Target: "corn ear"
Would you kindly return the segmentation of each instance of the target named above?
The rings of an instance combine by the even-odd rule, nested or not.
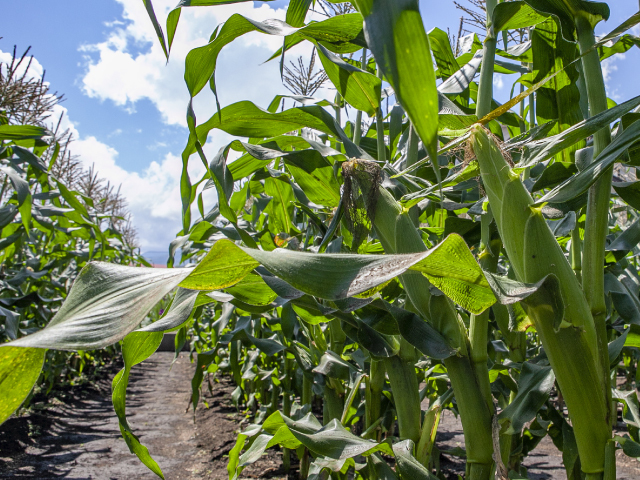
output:
[[[471,130],[470,143],[479,164],[483,183],[491,205],[505,249],[518,279],[523,282],[536,282],[552,272],[556,277],[564,308],[563,323],[554,325],[556,312],[545,301],[529,302],[523,305],[534,323],[550,361],[567,404],[574,428],[584,473],[603,472],[605,444],[612,435],[608,423],[608,409],[603,382],[605,367],[601,361],[593,319],[580,285],[563,252],[538,209],[531,207],[533,200],[517,175],[513,172],[494,141],[488,135],[484,128],[478,125]],[[541,291],[536,295],[546,295]]]

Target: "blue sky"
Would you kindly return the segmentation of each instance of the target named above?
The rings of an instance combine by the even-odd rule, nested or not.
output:
[[[179,156],[187,136],[184,120],[187,96],[182,76],[185,56],[189,49],[204,44],[216,25],[236,10],[253,19],[283,18],[288,1],[258,2],[217,7],[184,9],[170,62],[166,66],[141,0],[67,0],[60,2],[45,0],[25,0],[3,4],[3,25],[0,29],[0,59],[17,44],[19,53],[29,46],[54,90],[65,94],[65,115],[78,140],[73,150],[87,166],[95,164],[102,175],[113,182],[122,184],[133,213],[143,252],[157,251],[166,252],[167,245],[181,227],[178,184],[180,168]],[[222,105],[248,98],[264,107],[276,93],[287,93],[279,81],[277,63],[260,64],[278,48],[281,40],[258,34],[251,34],[226,47],[219,60],[217,80]],[[636,49],[606,63],[608,95],[620,101],[640,93],[636,82],[622,83],[630,78],[640,78],[640,52]],[[451,1],[421,0],[421,8],[427,29],[437,26],[457,31],[460,14]],[[606,33],[637,10],[637,0],[617,0],[610,2],[613,17],[597,33]],[[208,118],[214,111],[213,97],[205,93],[198,97],[196,111],[200,119]],[[177,0],[153,0],[161,22]],[[214,152],[230,137],[220,132],[211,135],[207,151]],[[507,98],[510,87],[509,79],[496,79],[497,98]],[[27,11],[29,16],[28,28],[23,21],[7,21],[22,18]],[[290,58],[306,51],[298,50]],[[200,173],[195,164],[193,174]],[[155,257],[164,262],[163,254]]]

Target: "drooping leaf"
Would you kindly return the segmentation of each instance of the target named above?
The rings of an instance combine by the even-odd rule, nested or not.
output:
[[[145,446],[141,444],[138,438],[131,429],[126,418],[126,410],[125,406],[126,394],[130,371],[133,366],[147,359],[157,350],[162,340],[162,333],[134,332],[126,337],[123,343],[122,350],[125,367],[114,377],[112,384],[112,398],[114,409],[118,417],[121,433],[130,450],[134,454],[153,472],[161,478],[164,478],[162,471]]]
[[[349,458],[359,455],[369,455],[377,451],[382,451],[388,454],[392,453],[389,443],[378,443],[355,436],[341,425],[338,420],[334,419],[322,428],[312,430],[304,423],[298,421],[294,421],[283,415],[282,416],[284,422],[295,438],[312,452],[319,455],[338,460]]]
[[[327,111],[317,105],[292,108],[279,113],[270,113],[247,101],[242,101],[226,107],[216,113],[206,122],[196,127],[197,138],[201,144],[206,143],[207,136],[210,131],[217,128],[235,136],[264,138],[273,137],[305,127],[311,128],[335,137],[343,142],[347,155],[359,158],[371,159],[371,157],[352,142]],[[189,142],[183,154],[183,158],[195,152],[195,137],[191,134]]]
[[[414,456],[413,453],[415,446],[413,440],[404,440],[393,445],[393,449],[396,460],[397,467],[402,479],[431,480],[435,480],[435,478],[426,467],[421,464]]]
[[[374,75],[358,68],[346,62],[339,57],[333,54],[320,44],[317,44],[318,52],[325,71],[327,75],[337,90],[348,103],[355,108],[366,112],[369,116],[373,116],[380,103],[381,87],[381,80]]]
[[[513,1],[509,2],[501,2],[494,8],[493,15],[493,27],[496,32],[507,30],[512,30],[534,26],[546,20],[549,15],[543,12],[536,11],[525,1]]]
[[[544,367],[528,362],[523,362],[519,379],[518,392],[515,399],[498,415],[499,422],[508,422],[508,426],[506,434],[516,434],[522,431],[525,424],[533,419],[548,397],[555,381],[555,375],[551,367]]]
[[[41,348],[24,348],[7,345],[0,347],[0,424],[7,420],[23,402],[30,393],[42,370],[46,350]]]
[[[66,300],[55,316],[44,329],[14,341],[11,346],[47,348],[62,350],[88,350],[106,347],[122,339],[137,327],[151,309],[156,304],[191,272],[185,269],[156,269],[140,267],[133,267],[97,262],[93,262],[84,267],[78,276]]]

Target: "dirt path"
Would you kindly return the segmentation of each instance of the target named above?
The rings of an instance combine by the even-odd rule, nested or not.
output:
[[[65,479],[151,480],[157,478],[132,455],[121,438],[117,421],[111,405],[110,383],[115,371],[108,378],[98,381],[89,388],[73,388],[64,396],[46,404],[36,404],[28,414],[8,420],[0,429],[0,478]],[[184,413],[191,394],[190,385],[193,369],[187,354],[183,353],[170,370],[173,353],[160,352],[132,370],[127,403],[128,419],[134,431],[161,467],[167,480],[205,479],[209,480],[228,479],[226,468],[228,453],[235,443],[236,434],[247,422],[229,402],[234,386],[224,377],[215,387],[212,395],[205,388],[202,393],[210,408],[199,407],[194,424],[192,412]],[[525,462],[532,480],[565,479],[561,456],[547,436]],[[271,450],[259,462],[244,470],[242,478],[284,479],[279,452]],[[437,437],[438,447],[442,450],[464,446],[461,424],[450,412],[445,412]],[[618,480],[640,479],[640,463],[618,453]],[[443,455],[441,465],[450,472],[464,473],[464,462],[460,459]]]
[[[58,400],[19,418],[12,418],[0,428],[0,478],[64,479],[132,479],[149,480],[157,478],[131,453],[121,438],[117,421],[111,405],[110,390],[111,376],[84,392],[76,392],[63,402]],[[128,419],[133,430],[161,467],[167,479],[227,479],[226,456],[235,443],[235,431],[241,428],[242,418],[229,403],[232,386],[224,379],[214,391],[214,397],[206,393],[209,409],[199,408],[195,425],[192,412],[184,413],[191,394],[190,380],[194,369],[184,352],[170,370],[173,354],[160,352],[132,370],[127,400]],[[243,473],[245,478],[266,478],[279,472],[275,451]]]

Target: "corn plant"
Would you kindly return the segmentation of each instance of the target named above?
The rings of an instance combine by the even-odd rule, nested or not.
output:
[[[359,0],[346,3],[319,21],[306,21],[313,2],[291,0],[284,21],[259,22],[236,14],[215,29],[208,44],[190,51],[185,61],[185,82],[191,98],[187,110],[189,137],[182,156],[183,229],[169,247],[169,265],[190,263],[191,268],[152,269],[91,262],[82,271],[59,311],[46,328],[4,344],[0,350],[1,421],[19,407],[39,375],[45,350],[92,350],[120,342],[125,366],[113,380],[113,402],[123,436],[133,454],[161,478],[163,472],[127,422],[125,399],[130,369],[154,353],[166,332],[177,331],[176,352],[189,340],[196,369],[192,382],[192,406],[199,406],[201,389],[222,372],[237,384],[231,400],[252,419],[229,454],[228,477],[236,478],[269,447],[282,448],[284,470],[297,468],[301,478],[443,478],[435,438],[443,410],[450,409],[462,420],[467,479],[528,478],[524,459],[547,434],[562,452],[568,479],[614,480],[616,448],[634,457],[640,454],[638,401],[635,391],[640,333],[640,277],[637,272],[640,197],[634,177],[620,177],[640,164],[640,96],[616,105],[606,97],[601,62],[640,43],[626,32],[640,22],[640,11],[601,39],[594,36],[594,26],[610,17],[607,4],[577,0],[486,1],[486,33],[482,42],[474,33],[460,39],[454,50],[442,28],[425,31],[417,0]],[[191,101],[208,85],[216,95],[216,60],[223,47],[248,32],[283,36],[283,47],[269,59],[284,63],[290,47],[310,42],[309,79],[317,57],[335,93],[331,99],[279,94],[262,108],[247,100],[217,108],[204,123],[196,119]],[[238,2],[183,2],[167,16],[166,37],[149,1],[144,2],[165,54],[169,55],[182,7]],[[524,87],[503,106],[493,98],[493,80],[496,73],[510,75]],[[238,137],[209,159],[203,147],[214,128]],[[157,322],[142,321],[168,293],[172,302]],[[189,178],[188,162],[201,161],[206,171],[201,179]],[[206,207],[202,191],[215,187],[218,203]],[[525,29],[528,41],[510,45],[517,34]],[[618,415],[627,426],[624,435],[618,429]],[[192,222],[192,204],[201,216]],[[228,163],[231,150],[241,155]]]

